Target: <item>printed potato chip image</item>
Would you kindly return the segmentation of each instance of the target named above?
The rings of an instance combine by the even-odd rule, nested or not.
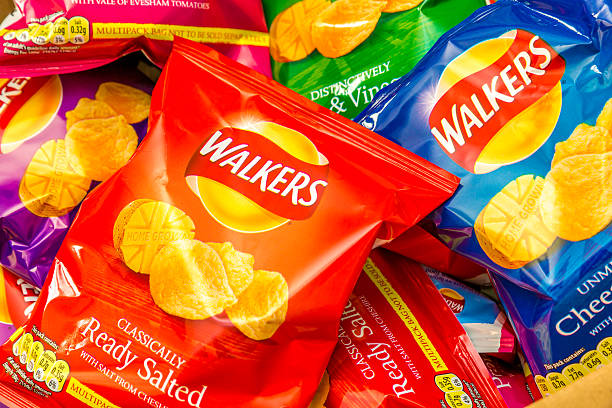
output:
[[[387,4],[387,0],[338,0],[321,12],[312,25],[312,39],[317,50],[324,56],[330,58],[336,58],[347,54],[367,39],[374,30],[381,15],[382,10]]]
[[[136,149],[138,142],[137,134],[122,115],[104,119],[86,119],[76,122],[66,134],[66,148],[70,164],[80,174],[95,180],[103,181],[110,177],[114,172],[126,164]]]
[[[64,140],[51,140],[44,143],[35,153],[23,176],[19,188],[19,196],[25,207],[32,213],[41,217],[55,217],[67,214],[82,201],[90,187],[91,180],[75,172],[68,162],[65,147]]]
[[[86,119],[102,119],[109,118],[119,115],[108,104],[102,101],[90,99],[91,98],[81,98],[73,110],[66,112],[66,129],[68,130],[78,121]]]
[[[545,224],[561,238],[570,241],[578,241],[590,238],[605,228],[612,220],[612,152],[601,154],[586,154],[568,157],[558,162],[547,175],[540,204],[540,210]]]
[[[115,220],[113,231],[113,245],[124,262],[123,255],[121,250],[125,229],[136,209],[146,203],[150,203],[155,202],[155,200],[149,199],[138,199],[131,202],[122,209]],[[142,226],[149,226],[145,219]]]
[[[205,319],[220,313],[226,308],[234,304],[237,300],[229,285],[222,260],[215,250],[208,245],[198,240],[178,240],[167,244],[161,248],[153,260],[150,270],[150,289],[154,302],[167,313],[187,319]]]
[[[604,127],[605,128],[612,133],[612,98],[607,101],[598,117],[596,122],[596,126]]]
[[[477,218],[474,225],[474,231],[478,242],[488,258],[497,264],[508,269],[517,269],[522,267],[530,261],[515,261],[511,260],[501,252],[495,248],[494,244],[489,240],[484,231],[483,220],[484,208]]]
[[[192,239],[195,235],[195,226],[193,220],[181,210],[167,203],[148,199],[140,199],[132,202],[123,208],[115,220],[113,232],[113,244],[126,266],[136,272],[148,274],[154,257],[162,246],[170,242],[185,239]]]
[[[235,296],[239,296],[252,282],[254,273],[253,269],[254,259],[252,255],[242,252],[236,250],[230,242],[220,243],[211,243],[206,243],[213,248],[220,256],[224,265],[229,284]]]
[[[388,0],[387,4],[382,11],[388,13],[403,11],[408,10],[415,7],[419,5],[423,0]]]
[[[555,153],[552,160],[551,168],[564,159],[573,156],[585,154],[593,154],[604,153],[612,151],[612,135],[606,128],[598,126],[591,126],[584,124],[580,124],[575,129],[571,135],[566,141],[555,144]]]
[[[27,140],[35,136],[45,129],[52,121],[55,117],[62,100],[62,85],[58,75],[46,78],[30,78],[25,86],[19,93],[26,91],[31,86],[37,86],[33,83],[43,81],[44,83],[21,107],[4,126],[4,130],[0,135],[0,152],[4,155],[15,150]],[[19,87],[24,85],[21,83],[24,79],[14,78],[13,80],[7,79],[0,79],[0,94],[14,95],[16,93],[15,86]],[[0,106],[4,102],[0,99]],[[0,112],[0,116],[6,112]],[[11,86],[14,81],[15,85]]]
[[[96,100],[103,101],[113,108],[116,112],[124,116],[129,123],[137,123],[147,118],[149,113],[151,99],[150,95],[136,88],[116,82],[106,82],[101,84],[95,96]]]
[[[276,16],[270,27],[270,52],[273,59],[279,62],[285,62],[296,61],[304,58],[314,51],[315,47],[312,40],[311,30],[313,21],[332,3],[328,0],[302,0],[289,7]]]
[[[285,320],[288,306],[288,286],[286,280],[280,273],[260,270],[256,270],[252,284],[240,295],[237,303],[226,310],[227,315],[235,326],[246,336],[255,340],[264,340],[270,338]]]
[[[523,175],[507,184],[501,191],[494,196],[481,212],[475,225],[476,235],[481,246],[490,258],[501,266],[511,269],[517,268],[543,255],[555,240],[556,235],[546,227],[538,210],[538,205],[544,184],[544,179],[530,175]]]

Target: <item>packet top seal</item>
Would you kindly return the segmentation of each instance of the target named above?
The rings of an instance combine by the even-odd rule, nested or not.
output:
[[[254,0],[204,1],[189,1],[155,0],[151,1],[117,0],[96,2],[80,1],[65,3],[25,0],[17,2],[16,10],[0,25],[0,37],[3,43],[0,53],[0,77],[35,76],[65,73],[92,69],[109,63],[127,54],[141,50],[155,64],[162,67],[169,56],[174,36],[183,37],[209,44],[230,57],[265,74],[270,76],[269,49],[269,38],[261,4]]]

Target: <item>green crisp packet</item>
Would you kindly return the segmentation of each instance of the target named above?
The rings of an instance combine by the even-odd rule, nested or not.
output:
[[[270,45],[273,76],[279,82],[312,100],[348,118],[353,118],[367,106],[378,91],[407,73],[429,49],[442,34],[467,17],[476,9],[485,5],[485,0],[335,0],[263,0],[265,14],[270,31]]]

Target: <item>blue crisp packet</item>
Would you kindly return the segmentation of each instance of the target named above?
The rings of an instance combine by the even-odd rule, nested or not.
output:
[[[458,192],[433,215],[442,239],[455,250],[490,269],[493,280],[543,395],[551,394],[612,361],[612,147],[612,4],[609,0],[501,1],[479,10],[440,39],[432,49],[410,73],[377,94],[371,105],[354,120],[462,178]]]

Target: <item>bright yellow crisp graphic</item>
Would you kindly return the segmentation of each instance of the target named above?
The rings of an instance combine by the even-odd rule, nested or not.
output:
[[[311,28],[313,22],[323,10],[327,8],[332,3],[328,0],[302,0],[289,7],[276,16],[270,27],[270,53],[273,59],[279,62],[283,62],[296,61],[304,58],[314,51],[315,47],[312,40]]]
[[[49,124],[56,115],[58,109],[62,99],[62,86],[58,76],[53,76],[33,95],[29,98],[10,120],[6,128],[2,134],[0,151],[5,154],[15,150],[23,143],[27,140],[35,136]],[[4,79],[0,79],[0,88],[8,81]]]
[[[584,124],[579,124],[574,131],[566,141],[555,144],[555,151],[551,165],[551,169],[564,159],[573,156],[585,154],[604,153],[612,151],[612,135],[606,128],[598,126],[591,126]]]
[[[596,122],[596,126],[604,127],[605,128],[612,133],[612,98],[607,101],[598,117]]]
[[[192,239],[195,235],[195,226],[193,220],[181,210],[167,203],[148,199],[140,199],[132,202],[122,209],[115,222],[113,233],[113,243],[121,258],[128,267],[136,272],[149,274],[153,259],[162,246],[174,241],[184,239]]]
[[[170,314],[188,319],[204,319],[220,313],[229,306],[235,304],[237,300],[230,287],[222,260],[216,251],[206,244],[197,240],[189,240],[172,241],[159,250],[152,263],[150,270],[150,290],[154,301],[161,309]]]
[[[66,112],[66,129],[68,130],[78,121],[86,119],[101,119],[110,118],[118,115],[109,105],[104,102],[87,98],[81,98],[73,110]]]
[[[254,259],[253,255],[242,252],[236,250],[230,242],[218,243],[209,242],[207,244],[217,252],[221,258],[224,265],[230,287],[237,297],[250,285],[253,280],[254,270],[253,272]]]
[[[612,220],[612,205],[610,200],[612,195],[612,172],[610,167],[612,163],[612,98],[604,106],[596,121],[596,125],[579,124],[567,140],[556,144],[550,171],[547,176],[540,204],[540,212],[548,228],[553,231],[561,238],[570,241],[578,241],[590,238],[604,229]]]
[[[545,224],[560,237],[566,240],[575,241],[587,239],[595,235],[606,227],[612,220],[612,152],[600,154],[584,154],[568,157],[561,160],[547,174],[540,207]]]
[[[481,246],[489,258],[501,266],[510,269],[518,268],[536,259],[545,253],[555,240],[556,234],[547,228],[540,215],[539,204],[544,186],[544,179],[530,175],[523,175],[507,184],[500,192],[495,195],[480,213],[475,226],[476,236]]]
[[[550,91],[505,124],[491,139],[479,154],[474,167],[476,175],[493,171],[502,166],[520,161],[528,157],[541,147],[549,138],[555,127],[560,114],[562,102],[561,84],[557,83]],[[503,36],[499,38],[487,40],[472,47],[449,63],[441,76],[436,93],[437,100],[459,81],[491,65],[506,53],[514,41],[513,36]]]
[[[271,230],[285,223],[287,219],[273,214],[242,194],[216,181],[202,177],[197,177],[197,184],[198,194],[203,204],[212,217],[222,224],[229,228],[240,232],[253,233]],[[272,122],[260,122],[242,129],[260,134],[273,142],[291,155],[305,162],[312,164],[322,164],[318,153],[314,145],[305,136],[298,132]]]
[[[91,179],[77,173],[68,162],[64,140],[50,140],[45,143],[36,151],[21,180],[19,191],[20,198],[26,208],[31,212],[41,217],[53,217],[65,215],[81,202],[85,196],[91,184]]]
[[[270,338],[285,320],[288,306],[288,284],[281,273],[253,269],[255,262],[253,255],[236,250],[231,242],[215,243],[205,243],[195,239],[195,225],[191,218],[181,210],[168,203],[145,198],[134,200],[124,207],[118,215],[113,226],[113,245],[122,261],[133,271],[149,275],[149,288],[154,303],[165,312],[174,316],[192,320],[202,320],[226,311],[230,320],[243,334],[255,340],[264,340]]]
[[[106,82],[101,84],[95,96],[96,100],[102,101],[109,105],[114,110],[125,117],[128,123],[137,123],[147,118],[149,113],[151,99],[150,95],[136,88],[116,82]]]
[[[261,270],[256,270],[253,281],[249,286],[240,296],[237,303],[226,310],[228,316],[234,325],[246,336],[255,340],[262,340],[270,338],[285,320],[288,304],[288,286],[286,280],[280,273]]]

